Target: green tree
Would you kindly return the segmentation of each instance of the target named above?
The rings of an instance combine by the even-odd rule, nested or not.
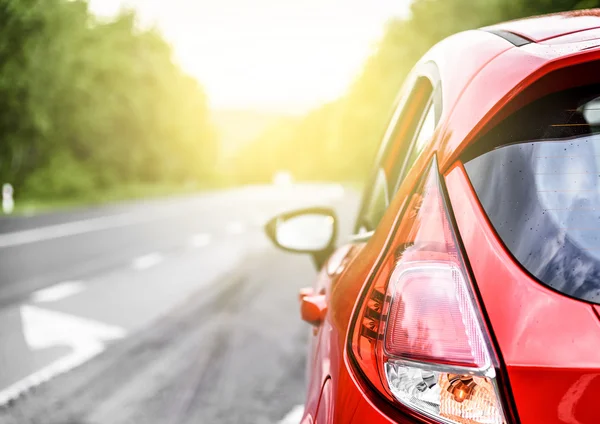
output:
[[[17,190],[36,197],[72,197],[131,183],[203,181],[212,178],[217,154],[217,141],[209,120],[207,100],[202,88],[173,62],[171,49],[157,30],[139,28],[134,12],[123,12],[111,21],[100,21],[88,11],[87,2],[80,0],[0,0],[0,153],[4,159],[0,164],[0,179],[17,185]]]

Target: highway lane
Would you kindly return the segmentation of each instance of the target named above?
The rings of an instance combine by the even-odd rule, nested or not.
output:
[[[298,320],[296,290],[310,283],[315,273],[308,258],[275,252],[262,233],[262,223],[277,212],[303,206],[334,205],[342,218],[344,230],[349,230],[358,197],[336,185],[296,185],[287,187],[251,187],[180,198],[77,211],[33,218],[0,220],[0,404],[7,404],[0,412],[0,423],[99,423],[276,422],[303,399],[305,342],[309,330]]]
[[[32,291],[67,280],[80,279],[126,264],[134,258],[150,254],[156,251],[167,252],[187,243],[194,235],[232,233],[243,231],[244,227],[261,225],[273,213],[312,201],[319,202],[339,195],[339,187],[331,186],[319,189],[309,185],[275,188],[251,187],[190,197],[178,198],[160,202],[156,201],[140,202],[129,205],[87,210],[29,218],[0,218],[0,304],[22,300]]]

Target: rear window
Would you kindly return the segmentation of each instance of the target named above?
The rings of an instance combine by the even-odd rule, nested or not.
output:
[[[489,219],[502,241],[520,264],[543,284],[572,297],[600,304],[600,84],[558,92],[542,98],[517,111],[493,129],[478,142],[479,146],[485,146],[488,151],[465,162],[465,168],[477,195]]]

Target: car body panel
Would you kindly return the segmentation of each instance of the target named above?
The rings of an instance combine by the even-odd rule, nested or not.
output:
[[[591,9],[593,10],[585,10],[566,12],[511,21],[488,27],[485,29],[501,30],[510,32],[535,42],[540,42],[549,40],[557,37],[576,33],[595,28],[600,28],[600,11]]]
[[[339,341],[338,331],[332,323],[331,314],[328,313],[323,323],[311,330],[308,367],[309,380],[308,391],[304,414],[303,423],[313,422],[319,413],[329,415],[333,409],[332,398],[334,394],[334,390],[330,381],[332,373],[339,369],[340,363],[337,352],[343,349]],[[336,250],[328,260],[319,274],[314,288],[317,293],[325,294],[328,307],[328,312],[332,310],[339,310],[338,306],[332,307],[332,293],[335,289],[341,277],[362,249],[361,245],[346,244]],[[327,395],[323,396],[324,390],[330,391]]]
[[[531,44],[526,46],[509,50],[495,58],[476,75],[474,75],[445,124],[439,146],[432,146],[437,152],[441,170],[447,169],[474,140],[476,135],[482,132],[486,126],[492,126],[511,111],[505,107],[516,95],[534,82],[550,72],[565,67],[594,60],[600,60],[600,47],[587,50],[589,41],[563,46],[559,48]],[[481,93],[487,93],[483,97]]]
[[[368,391],[358,386],[356,377],[352,373],[346,351],[348,329],[358,298],[375,267],[384,255],[384,249],[391,237],[391,230],[400,218],[400,212],[394,214],[388,213],[384,216],[377,230],[367,243],[355,243],[349,251],[346,246],[339,249],[347,253],[343,269],[332,278],[326,277],[328,267],[331,272],[334,267],[327,263],[319,275],[317,286],[325,284],[328,307],[328,312],[324,322],[317,330],[317,334],[310,343],[318,348],[311,350],[312,366],[304,417],[302,423],[306,424],[313,421],[319,407],[318,401],[325,380],[331,378],[332,401],[334,405],[332,422],[351,423],[365,423],[364,417],[369,417],[369,423],[389,423],[394,422],[388,417],[396,412],[388,406],[388,414],[380,413],[375,417],[372,412],[373,408]],[[408,192],[405,184],[404,195],[395,196],[389,210],[400,211]]]
[[[331,401],[332,397],[332,390],[330,378],[327,378],[325,382],[321,391],[321,395],[319,401],[318,409],[316,415],[316,423],[326,424],[332,421],[333,417],[333,402]]]
[[[478,30],[471,30],[450,36],[433,47],[419,62],[413,70],[413,74],[419,74],[424,64],[432,62],[437,66],[443,90],[442,103],[442,114],[440,121],[445,120],[472,78],[487,64],[503,53],[515,47],[511,43],[496,35]],[[456,57],[461,57],[460,67],[456,67]],[[478,54],[471,54],[474,50]]]
[[[540,43],[538,44],[547,45],[554,45],[575,43],[587,41],[600,39],[600,28],[596,28],[587,30],[560,36]]]
[[[538,283],[523,270],[506,250],[494,231],[478,201],[462,166],[458,165],[451,169],[446,178],[449,196],[459,232],[487,314],[500,349],[510,381],[519,416],[524,423],[596,423],[598,416],[596,397],[600,387],[600,324],[592,306],[582,301],[572,299]]]
[[[600,60],[600,44],[593,40],[570,43],[554,46],[531,44],[518,48],[496,35],[482,31],[468,31],[448,38],[431,49],[419,62],[407,80],[411,81],[427,63],[435,63],[438,69],[442,91],[443,109],[438,129],[441,134],[432,141],[421,158],[423,163],[416,164],[417,169],[423,167],[433,152],[437,152],[440,169],[447,169],[473,140],[475,135],[479,133],[515,95],[536,80],[556,69],[591,60],[596,55]],[[455,57],[469,58],[461,62],[460,68],[456,64]]]
[[[600,40],[593,38],[593,39],[581,41],[550,45],[546,44],[530,44],[522,47],[521,50],[537,57],[543,58],[549,61],[554,61],[558,59],[565,58],[579,54],[589,52],[590,50],[597,49],[600,45]]]
[[[398,422],[410,424],[416,422],[402,416],[388,405],[382,403],[362,385],[351,370],[345,347],[348,327],[353,315],[355,304],[372,269],[381,257],[380,253],[387,240],[388,234],[382,231],[370,239],[369,243],[358,243],[348,255],[352,258],[337,279],[332,279],[328,296],[329,312],[318,333],[321,343],[315,361],[313,373],[328,381],[323,390],[332,392],[319,394],[321,399],[317,411],[308,405],[303,424],[309,423],[313,417],[326,410],[331,416],[329,423],[360,423],[387,424]],[[390,226],[394,225],[394,216],[388,216],[386,225]]]
[[[516,47],[498,35],[483,31],[470,31],[450,37],[437,45],[422,58],[407,78],[409,83],[424,73],[428,64],[434,63],[442,86],[443,111],[434,137],[409,172],[370,239],[339,248],[320,273],[315,288],[326,295],[328,311],[324,322],[311,333],[311,354],[308,362],[309,386],[303,423],[409,423],[419,423],[397,405],[392,406],[366,384],[348,354],[349,329],[361,294],[385,255],[409,194],[435,154],[447,184],[459,231],[491,326],[492,336],[498,345],[501,362],[505,365],[511,388],[505,395],[514,394],[518,415],[523,423],[591,423],[597,415],[591,394],[600,391],[600,324],[598,318],[600,309],[559,294],[538,283],[526,274],[504,249],[488,222],[461,166],[456,164],[457,158],[479,133],[506,115],[506,107],[515,96],[533,82],[555,69],[600,58],[600,49],[595,46],[600,20],[597,12],[588,16],[552,16],[491,27],[513,32],[527,38],[547,42]],[[457,64],[457,57],[465,58]]]
[[[487,125],[493,125],[492,118],[501,118],[498,114],[514,96],[535,81],[550,72],[559,68],[600,58],[600,44],[594,40],[582,41],[554,46],[531,44],[521,47],[516,47],[497,35],[482,31],[467,31],[448,38],[436,45],[422,58],[408,77],[406,81],[412,81],[420,74],[427,63],[436,63],[443,92],[442,98],[443,109],[438,128],[439,136],[433,139],[415,167],[422,169],[433,153],[437,152],[440,169],[447,169],[482,130]],[[455,57],[465,57],[459,68],[456,64]]]

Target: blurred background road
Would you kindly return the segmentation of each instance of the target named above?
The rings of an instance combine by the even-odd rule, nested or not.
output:
[[[335,207],[342,218],[342,235],[348,231],[357,205],[357,195],[337,184],[286,184],[282,186],[253,186],[192,196],[41,215],[34,217],[0,218],[0,305],[0,405],[0,423],[189,423],[208,422],[231,423],[276,423],[304,399],[305,342],[310,329],[299,319],[296,290],[312,283],[315,273],[309,258],[276,252],[263,234],[262,225],[275,213],[304,206],[327,205]]]

